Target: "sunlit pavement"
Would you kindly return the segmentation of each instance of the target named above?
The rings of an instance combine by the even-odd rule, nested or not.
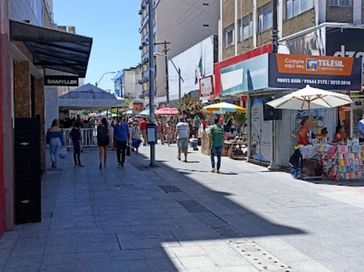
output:
[[[364,263],[364,203],[363,196],[364,190],[360,183],[349,183],[342,186],[332,183],[323,182],[319,184],[291,179],[289,174],[281,172],[268,172],[265,168],[244,162],[222,158],[222,174],[211,173],[209,158],[195,151],[190,152],[187,163],[176,160],[176,146],[158,146],[157,147],[157,168],[148,168],[149,147],[142,147],[139,154],[128,157],[124,168],[117,168],[115,152],[109,152],[108,166],[100,171],[98,167],[98,151],[87,151],[81,155],[85,168],[74,167],[70,155],[67,161],[62,162],[62,170],[52,170],[48,168],[44,176],[42,188],[42,223],[20,225],[0,239],[0,271],[217,271],[363,271]]]

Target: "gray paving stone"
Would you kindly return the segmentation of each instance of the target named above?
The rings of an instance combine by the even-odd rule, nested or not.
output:
[[[8,259],[5,265],[5,269],[19,268],[30,267],[40,267],[42,260],[42,255],[34,255],[30,256],[26,256],[18,257],[20,256],[12,257],[8,258]]]
[[[56,254],[47,254],[43,255],[42,264],[42,266],[48,266],[66,264],[71,264],[75,265],[76,263],[76,254],[74,253],[60,253]]]
[[[118,261],[112,262],[112,267],[113,271],[118,272],[124,271],[133,272],[146,272],[151,271],[146,261],[144,260],[134,260],[130,261]]]

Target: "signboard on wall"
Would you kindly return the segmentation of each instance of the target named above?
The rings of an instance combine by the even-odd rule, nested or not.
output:
[[[251,158],[259,161],[268,162],[271,160],[272,148],[272,121],[264,121],[264,105],[268,99],[260,97],[261,98],[256,98],[252,99],[251,114],[251,139],[250,143],[251,153]]]
[[[222,96],[231,95],[244,92],[255,90],[263,89],[268,87],[268,58],[269,54],[264,54],[254,58],[243,61],[221,69],[221,82]]]
[[[76,76],[72,76],[54,75],[45,75],[44,78],[44,85],[47,86],[76,86],[76,88],[79,84],[79,78]]]
[[[350,58],[343,58],[324,56],[290,55],[280,54],[269,54],[269,87],[278,88],[286,88],[299,89],[305,87],[306,85],[327,90],[361,90],[361,60]]]
[[[211,95],[213,95],[214,91],[213,77],[212,75],[210,76],[201,78],[199,81],[200,83],[200,97],[203,98],[210,98]]]

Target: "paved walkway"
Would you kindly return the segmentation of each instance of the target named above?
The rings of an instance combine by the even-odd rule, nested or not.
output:
[[[81,155],[86,168],[75,168],[70,160],[63,163],[62,170],[46,170],[42,186],[42,223],[20,225],[13,231],[7,232],[0,241],[0,271],[196,271],[305,271],[310,272],[341,271],[364,271],[364,213],[363,188],[359,186],[338,186],[334,184],[317,184],[294,180],[287,173],[269,172],[265,168],[239,161],[223,158],[222,175],[210,173],[209,158],[195,151],[190,154],[188,163],[177,161],[175,147],[157,146],[158,167],[152,169],[148,167],[148,148],[142,147],[141,154],[129,156],[125,167],[121,169],[116,167],[114,152],[110,152],[109,166],[101,172],[98,168],[98,155],[96,151],[88,151]]]

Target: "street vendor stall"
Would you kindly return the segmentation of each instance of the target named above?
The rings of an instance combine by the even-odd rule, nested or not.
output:
[[[221,102],[203,107],[203,111],[206,113],[218,115],[223,115],[232,112],[236,112],[240,113],[245,112],[245,109],[237,105],[225,102]],[[222,151],[222,156],[227,156],[232,158],[235,150],[241,150],[242,146],[247,144],[247,141],[238,137],[239,136],[233,138],[229,137],[229,133],[225,133],[223,150]],[[201,146],[201,150],[202,154],[206,155],[210,155],[210,144],[209,133],[208,128],[202,133]],[[239,154],[243,154],[242,150]],[[239,159],[243,158],[239,155]]]
[[[338,142],[328,142],[327,132],[322,128],[320,134],[325,134],[324,137],[316,137],[316,126],[311,116],[311,109],[332,108],[352,103],[350,97],[344,94],[326,91],[308,86],[304,88],[267,103],[270,106],[280,109],[295,109],[308,110],[307,131],[307,143],[302,143],[304,137],[300,135],[297,136],[300,149],[303,159],[303,171],[306,176],[324,175],[331,179],[336,180],[361,178],[363,171],[363,157],[362,149],[357,140],[336,139],[339,132],[331,139]],[[302,121],[302,126],[305,124]],[[339,123],[338,128],[341,128]]]

